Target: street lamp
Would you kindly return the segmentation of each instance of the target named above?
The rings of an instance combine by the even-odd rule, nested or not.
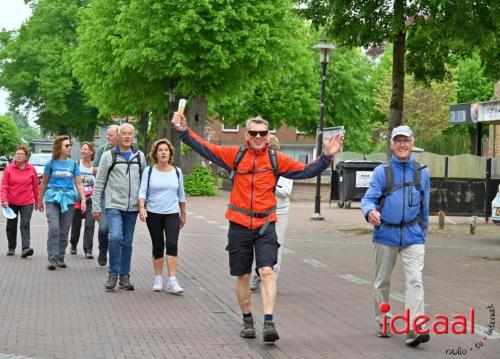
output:
[[[322,151],[323,139],[324,113],[324,107],[325,109],[324,101],[326,82],[326,72],[327,66],[329,62],[329,53],[336,49],[334,45],[330,44],[325,40],[321,40],[320,43],[313,47],[313,50],[319,51],[320,55],[320,62],[322,66],[321,99],[320,106],[320,120],[318,129],[317,134],[317,148],[316,157],[320,155]],[[315,208],[313,216],[310,218],[313,220],[324,220],[324,217],[322,217],[320,211],[321,189],[321,173],[317,177],[316,185]]]

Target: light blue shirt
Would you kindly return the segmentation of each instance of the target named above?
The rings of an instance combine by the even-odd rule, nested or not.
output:
[[[179,168],[179,178],[178,178],[174,167],[170,172],[160,172],[153,167],[150,179],[149,188],[149,192],[146,194],[147,189],[149,166],[143,171],[139,195],[139,199],[146,199],[146,211],[161,214],[166,214],[179,213],[180,211],[179,202],[186,202],[183,181],[183,176],[181,171]]]
[[[44,174],[50,175],[49,181],[47,187],[50,188],[63,188],[70,189],[74,188],[74,177],[80,176],[80,169],[77,164],[75,168],[75,162],[71,159],[67,159],[66,161],[62,161],[58,159],[54,159],[52,162],[53,166],[52,173],[50,167],[51,161],[47,162],[44,169]]]

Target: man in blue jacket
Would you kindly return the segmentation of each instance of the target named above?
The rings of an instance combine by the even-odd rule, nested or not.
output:
[[[422,277],[425,250],[424,246],[429,220],[429,206],[430,176],[428,168],[413,160],[411,153],[415,140],[412,130],[407,126],[398,126],[392,131],[390,143],[392,154],[391,160],[375,168],[370,185],[361,203],[361,209],[367,221],[374,226],[373,239],[375,255],[375,277],[373,297],[374,301],[374,312],[379,328],[377,333],[379,337],[390,337],[389,326],[384,331],[382,323],[385,314],[386,319],[391,317],[391,312],[383,313],[380,308],[381,303],[389,303],[389,294],[391,274],[399,254],[400,255],[405,274],[406,287],[405,300],[405,308],[409,309],[411,325],[416,316],[424,313],[424,295]],[[411,331],[407,334],[406,345],[415,346],[430,340],[428,332],[422,334],[416,333],[410,326]]]

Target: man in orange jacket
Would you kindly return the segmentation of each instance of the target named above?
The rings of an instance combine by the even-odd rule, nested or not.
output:
[[[203,139],[187,127],[185,116],[175,112],[172,121],[179,133],[181,140],[196,152],[234,175],[233,185],[226,216],[230,223],[228,234],[228,244],[226,248],[229,254],[230,275],[237,277],[236,284],[236,295],[243,314],[243,323],[241,327],[240,335],[245,338],[255,338],[254,324],[251,308],[251,294],[249,284],[251,275],[254,252],[256,263],[262,282],[261,293],[264,313],[263,342],[273,342],[279,339],[273,319],[277,290],[273,267],[277,261],[278,242],[275,229],[276,215],[276,201],[274,192],[277,180],[269,153],[269,137],[268,122],[260,117],[247,119],[245,136],[246,144],[246,151],[234,169],[235,161],[241,151],[239,146],[217,146]],[[338,135],[329,139],[322,154],[313,162],[307,165],[288,157],[281,152],[276,152],[277,174],[290,179],[302,179],[315,177],[328,167],[334,154],[343,146],[343,136]]]

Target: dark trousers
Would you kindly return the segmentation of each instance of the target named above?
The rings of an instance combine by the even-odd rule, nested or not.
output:
[[[148,211],[146,221],[149,232],[152,239],[153,253],[153,257],[156,259],[163,258],[165,249],[168,256],[177,256],[178,246],[178,240],[180,228],[180,220],[179,213],[167,214],[159,214]]]
[[[99,222],[98,232],[99,252],[101,254],[107,254],[109,246],[109,228],[107,218],[106,211],[104,208],[105,199],[103,194],[101,198],[101,205],[103,209],[101,213],[101,219]]]
[[[18,219],[20,216],[20,229],[22,241],[22,249],[30,248],[30,223],[33,210],[33,204],[30,205],[19,206],[17,205],[9,205],[10,208],[16,213],[17,217],[13,219],[8,219],[7,221],[6,230],[8,242],[8,246],[9,250],[15,250],[17,245],[17,229]]]
[[[85,253],[92,253],[95,222],[92,216],[92,199],[88,198],[86,201],[87,207],[85,214],[85,221],[83,241],[83,248]],[[80,234],[82,223],[82,216],[81,209],[75,209],[72,222],[71,231],[71,237],[70,242],[72,247],[76,248],[79,241]]]

